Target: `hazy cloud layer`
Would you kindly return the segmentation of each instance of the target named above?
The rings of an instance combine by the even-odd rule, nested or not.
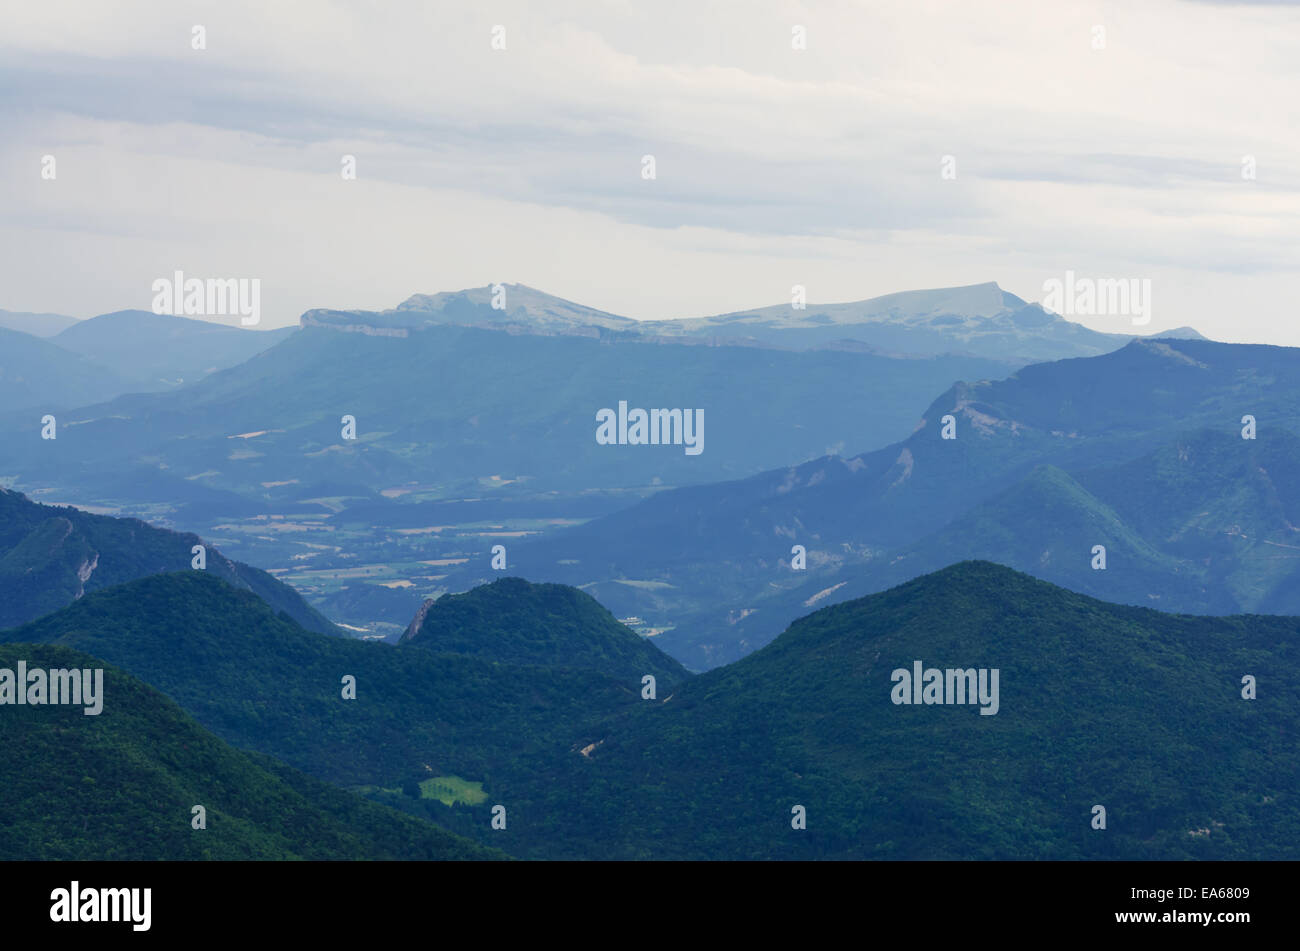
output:
[[[1151,2],[1140,5],[1024,2],[702,3],[64,3],[8,4],[0,40],[0,307],[78,314],[149,305],[151,280],[179,268],[196,275],[261,277],[267,325],[290,323],[307,307],[390,307],[412,293],[515,280],[629,317],[685,316],[781,302],[801,282],[814,302],[855,299],[898,290],[994,280],[1025,298],[1041,299],[1043,281],[1073,270],[1082,275],[1152,279],[1154,329],[1188,323],[1217,338],[1300,344],[1300,327],[1286,315],[1300,257],[1300,127],[1290,120],[1300,93],[1300,12],[1293,5]],[[341,180],[341,155],[356,155],[358,180]],[[40,179],[44,154],[57,157],[57,180]],[[655,155],[657,179],[641,179],[641,155]],[[793,26],[807,27],[807,50],[791,50]],[[956,158],[957,180],[940,179],[943,155]],[[191,49],[192,25],[206,27],[207,49]],[[506,50],[490,48],[493,25],[506,27]],[[1254,156],[1257,179],[1242,179],[1243,157]],[[1092,319],[1096,329],[1128,330],[1115,320]],[[1105,27],[1105,49],[1094,49],[1095,25]]]

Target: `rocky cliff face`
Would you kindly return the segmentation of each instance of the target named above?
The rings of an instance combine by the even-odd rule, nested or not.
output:
[[[407,641],[415,636],[422,626],[430,609],[435,602],[435,599],[426,599],[421,606],[410,624],[399,639],[399,643]]]
[[[363,316],[360,312],[348,313],[324,310],[313,310],[302,314],[299,324],[303,327],[319,327],[342,332],[364,334],[370,336],[377,336],[405,338],[409,336],[409,329],[402,327],[381,326],[358,319],[348,323],[348,317],[359,318]]]

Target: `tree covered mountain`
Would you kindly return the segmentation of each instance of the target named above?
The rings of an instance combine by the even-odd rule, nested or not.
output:
[[[473,656],[328,638],[304,631],[254,598],[200,572],[152,577],[88,596],[60,613],[4,634],[4,639],[90,649],[166,692],[221,738],[275,756],[335,783],[364,787],[372,797],[519,856],[543,858],[964,858],[1009,859],[1295,858],[1300,835],[1298,617],[1186,617],[1098,601],[987,562],[964,562],[880,593],[803,616],[770,645],[729,666],[661,685],[653,699],[639,693],[640,684],[574,668],[500,663]],[[955,703],[896,704],[897,670],[911,671],[918,660],[924,668],[963,670],[997,672],[996,691]],[[478,601],[477,625],[506,631],[512,613],[500,589]],[[507,832],[490,829],[490,810],[500,804],[511,816]],[[343,673],[356,676],[356,700],[339,697]],[[1106,810],[1106,829],[1092,828],[1098,804]],[[1257,699],[1245,699],[1245,677],[1252,677]],[[807,828],[792,826],[799,806]]]
[[[62,487],[96,500],[118,496],[181,504],[202,492],[223,491],[234,501],[280,503],[343,495],[363,498],[400,486],[437,484],[445,497],[489,481],[535,492],[671,485],[736,477],[834,451],[853,451],[903,437],[921,406],[955,379],[1006,375],[1011,365],[988,358],[950,357],[899,359],[854,352],[803,352],[511,334],[501,330],[438,325],[383,334],[347,325],[304,328],[269,350],[175,392],[135,394],[80,409],[55,442],[36,440],[38,417],[13,422],[11,470],[23,486]],[[688,455],[683,431],[665,445],[602,445],[597,442],[597,411],[620,406],[704,411],[701,452]],[[355,419],[355,439],[344,439],[344,415]]]
[[[1029,366],[1004,380],[957,384],[931,405],[909,439],[847,460],[833,456],[734,482],[677,489],[511,551],[514,567],[530,579],[581,585],[619,614],[635,613],[675,628],[661,637],[663,647],[693,668],[725,663],[768,641],[797,615],[797,603],[866,593],[966,557],[990,558],[1103,596],[1185,611],[1257,610],[1287,605],[1294,537],[1296,436],[1300,429],[1300,350],[1191,340],[1139,341],[1106,356]],[[1090,549],[1110,538],[1120,557],[1107,574],[1090,577]],[[1238,524],[1255,526],[1248,545],[1222,537]],[[461,570],[448,583],[466,588],[481,579],[482,570]],[[807,574],[791,571],[794,545],[807,549]],[[1241,439],[1246,416],[1255,419],[1256,439]]]
[[[591,500],[602,499],[601,515],[663,489],[753,477],[769,492],[799,496],[799,476],[786,488],[784,467],[803,467],[809,480],[835,481],[842,457],[858,470],[861,450],[906,441],[922,408],[955,380],[1000,379],[1032,357],[1111,350],[1129,338],[1100,334],[1040,312],[992,284],[914,292],[787,313],[783,307],[682,321],[631,321],[517,285],[505,285],[505,307],[494,307],[490,288],[414,297],[385,313],[313,311],[277,346],[267,333],[137,311],[105,315],[67,329],[57,340],[110,356],[141,379],[197,379],[169,393],[135,393],[59,414],[59,440],[36,439],[39,417],[20,412],[0,425],[11,449],[6,484],[79,504],[158,519],[204,534],[242,561],[289,573],[316,607],[364,632],[394,636],[421,599],[488,580],[484,574],[427,570],[431,563],[482,565],[473,528],[438,535],[447,523],[429,507],[523,505],[509,531],[521,539],[590,517]],[[651,535],[644,557],[623,558],[630,534],[609,551],[554,559],[576,563],[552,574],[546,549],[526,565],[529,578],[584,585],[622,615],[653,615],[672,649],[697,668],[737,655],[746,645],[719,643],[692,630],[702,595],[747,618],[765,582],[713,557],[729,539],[701,529],[710,553]],[[597,440],[597,412],[620,407],[704,415],[699,455],[680,445],[606,445]],[[706,507],[712,523],[761,562],[777,536],[748,514],[740,526],[723,524],[740,497]],[[835,552],[850,561],[915,539],[895,534]],[[881,526],[895,517],[911,529],[910,507],[888,504],[865,515]],[[918,337],[870,344],[860,334],[891,329]],[[660,556],[666,546],[691,567],[682,578]],[[811,520],[814,545],[834,534]],[[501,515],[484,513],[472,525],[497,524]],[[659,536],[674,529],[671,516],[655,526]],[[773,532],[799,531],[784,516]],[[1023,353],[1011,341],[1039,341]],[[225,370],[207,370],[255,353]]]
[[[0,628],[14,626],[57,610],[90,592],[147,575],[191,568],[193,547],[203,543],[196,535],[168,531],[137,520],[98,515],[67,506],[48,506],[33,502],[21,494],[0,488]],[[228,559],[214,548],[207,547],[205,570],[237,587],[247,589],[312,630],[336,635],[339,631],[289,587],[262,570]]]
[[[31,669],[104,669],[102,712],[87,717],[80,705],[6,706],[0,708],[0,742],[6,750],[0,768],[0,860],[229,860],[344,859],[479,860],[503,857],[500,853],[311,778],[265,756],[236,750],[204,729],[177,705],[152,687],[93,656],[57,645],[0,644],[0,668],[13,671],[21,660]],[[195,805],[204,806],[206,829],[192,828]]]
[[[519,854],[674,859],[1293,859],[1300,855],[1300,754],[1293,740],[1300,725],[1300,617],[1181,617],[1097,601],[993,564],[967,561],[879,594],[820,610],[797,621],[773,643],[733,664],[699,675],[655,703],[645,702],[602,723],[589,748],[514,804],[534,820]],[[996,713],[983,716],[975,703],[895,704],[896,670],[912,671],[916,661],[945,673],[947,669],[999,671]],[[1242,698],[1247,674],[1258,682],[1257,700]],[[1097,805],[1106,809],[1106,829],[1092,828]],[[792,827],[796,805],[805,809],[806,829]]]
[[[400,642],[434,651],[484,657],[510,664],[528,664],[593,670],[635,682],[647,673],[671,684],[684,678],[687,674],[680,664],[626,627],[592,597],[572,587],[553,584],[532,584],[520,578],[504,578],[464,593],[426,601]]]
[[[483,599],[484,609],[464,635],[473,655],[331,637],[307,631],[248,592],[235,589],[209,573],[192,571],[151,576],[93,593],[57,613],[0,634],[2,641],[60,644],[96,655],[149,682],[184,706],[202,724],[230,743],[267,753],[320,778],[348,786],[394,786],[409,778],[454,775],[506,790],[532,769],[530,758],[568,752],[583,735],[583,724],[637,702],[643,673],[657,673],[666,692],[688,675],[651,645],[626,644],[637,637],[626,629],[611,631],[603,617],[571,598],[584,613],[563,624],[570,629],[553,658],[535,646],[531,665],[494,660],[489,641],[509,628],[511,617],[497,593]],[[344,677],[354,678],[356,700],[343,699]],[[608,655],[613,640],[623,655],[612,664]],[[549,624],[558,621],[565,605],[555,605]],[[648,669],[635,663],[638,650]],[[507,639],[503,653],[515,652]],[[588,658],[593,667],[575,665]]]
[[[679,616],[680,630],[726,630],[729,636],[722,658],[766,643],[802,612],[879,591],[961,560],[988,559],[1102,600],[1195,614],[1300,614],[1300,541],[1297,516],[1300,505],[1300,436],[1277,429],[1255,440],[1242,440],[1238,432],[1203,430],[1182,434],[1166,445],[1127,464],[1068,473],[1048,463],[1037,467],[1021,480],[919,541],[857,561],[831,561],[821,549],[809,551],[809,571],[792,572],[789,559],[768,561],[767,587],[745,601],[749,612],[738,618],[732,604],[708,605]]]

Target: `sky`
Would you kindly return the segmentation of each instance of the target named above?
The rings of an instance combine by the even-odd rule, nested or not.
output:
[[[799,283],[811,304],[862,299],[903,290],[993,282],[1027,300],[1043,300],[1046,282],[1076,276],[1151,282],[1151,332],[1189,324],[1213,339],[1300,345],[1300,318],[1291,306],[1300,258],[1300,5],[1272,2],[997,0],[564,2],[85,2],[0,2],[0,308],[82,316],[151,305],[153,281],[181,269],[187,276],[260,279],[263,328],[292,324],[308,308],[386,309],[416,294],[517,282],[608,312],[644,319],[696,316],[782,303]],[[1096,330],[1134,332],[1123,316],[1073,317]],[[343,178],[343,156],[355,156],[356,179]]]

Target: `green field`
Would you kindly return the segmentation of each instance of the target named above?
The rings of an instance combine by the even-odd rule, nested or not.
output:
[[[436,799],[449,806],[459,802],[472,806],[477,805],[486,800],[488,794],[483,790],[481,782],[471,782],[456,776],[439,776],[419,782],[422,799]]]

